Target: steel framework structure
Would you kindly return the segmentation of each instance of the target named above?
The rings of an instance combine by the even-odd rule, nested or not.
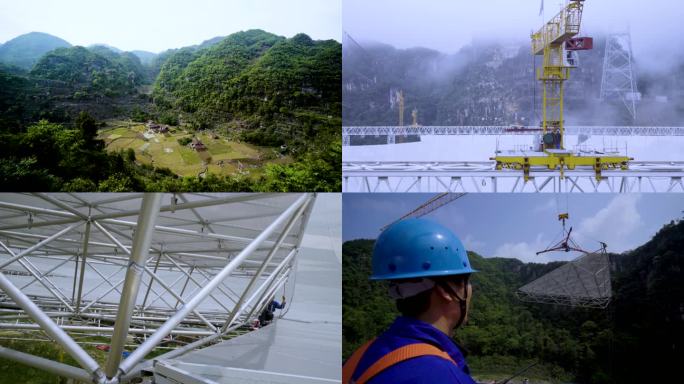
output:
[[[509,126],[385,126],[342,126],[343,145],[350,145],[352,136],[388,136],[388,144],[395,143],[395,137],[399,135],[532,135],[539,129],[533,130],[526,128],[513,128]],[[589,135],[622,136],[684,136],[684,127],[674,126],[566,126],[564,134],[576,135],[580,134]]]
[[[83,382],[104,383],[126,382],[151,363],[144,357],[157,347],[175,348],[159,358],[170,358],[249,329],[245,325],[250,324],[278,291],[284,287],[292,270],[315,198],[312,194],[0,194],[0,329],[31,333],[31,337],[54,341],[79,363],[80,368],[6,348],[0,346],[0,356]],[[82,346],[94,335],[111,335],[110,349],[105,366],[100,366]],[[122,360],[122,351],[131,350],[130,356]]]
[[[516,293],[519,299],[523,301],[547,304],[552,304],[594,308],[604,308],[608,306],[612,296],[610,265],[609,257],[604,248],[596,253],[587,253],[580,257],[567,263],[520,288]]]
[[[600,100],[613,100],[620,101],[625,107],[629,113],[633,121],[636,120],[636,110],[637,102],[640,97],[637,89],[635,77],[632,66],[632,60],[631,37],[629,32],[612,34],[607,37],[604,58],[602,79],[600,93]]]
[[[630,162],[628,170],[602,171],[598,181],[594,170],[588,169],[566,170],[563,178],[558,172],[542,167],[531,167],[527,181],[522,173],[495,169],[495,162],[465,162],[343,162],[343,192],[506,192],[605,192],[609,193],[648,192],[684,192],[684,161],[674,162]]]

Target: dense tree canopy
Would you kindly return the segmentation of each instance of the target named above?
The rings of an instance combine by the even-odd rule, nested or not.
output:
[[[97,47],[92,50],[77,46],[69,48],[59,48],[43,56],[33,68],[31,72],[32,76],[39,78],[63,82],[74,90],[74,98],[83,98],[95,95],[114,96],[128,93],[133,91],[133,87],[142,83],[142,72],[136,76],[136,64],[140,67],[140,61],[134,56],[121,55],[105,48]],[[102,51],[107,52],[107,56],[102,55]]]

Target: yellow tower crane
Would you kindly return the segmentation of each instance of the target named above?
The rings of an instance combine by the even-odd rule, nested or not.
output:
[[[418,118],[418,111],[415,107],[412,111],[411,115],[412,117],[412,127],[418,127],[419,125],[417,120]]]
[[[592,49],[593,39],[586,37],[574,37],[579,33],[584,3],[584,0],[570,0],[561,11],[532,35],[532,55],[543,55],[543,66],[537,70],[537,79],[541,81],[543,89],[542,100],[542,116],[541,127],[542,135],[541,152],[528,152],[497,156],[491,159],[496,161],[496,169],[523,169],[526,182],[529,178],[530,166],[545,166],[550,170],[559,169],[562,177],[565,168],[572,170],[576,167],[593,167],[597,180],[601,181],[601,169],[627,169],[630,158],[617,154],[596,154],[588,156],[575,153],[565,148],[564,134],[563,101],[564,83],[569,77],[570,69],[575,67],[577,61],[574,55],[578,50]]]
[[[396,92],[396,96],[399,103],[399,126],[402,127],[404,126],[404,99],[403,90],[400,90]]]

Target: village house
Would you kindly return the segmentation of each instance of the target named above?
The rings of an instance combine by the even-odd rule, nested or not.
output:
[[[165,133],[169,131],[169,127],[167,125],[163,125],[157,124],[150,120],[151,121],[148,121],[146,125],[149,130],[155,133]]]
[[[199,152],[199,151],[203,151],[207,149],[206,147],[198,138],[194,137],[191,142],[190,145],[191,148]]]

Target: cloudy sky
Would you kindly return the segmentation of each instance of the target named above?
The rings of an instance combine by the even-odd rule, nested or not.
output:
[[[535,252],[545,249],[553,242],[561,239],[562,225],[557,219],[558,213],[568,212],[571,220],[565,225],[573,227],[572,238],[587,251],[598,250],[600,240],[608,244],[608,251],[617,253],[632,249],[646,242],[665,224],[684,215],[684,194],[635,194],[621,195],[599,194],[556,195],[522,194],[469,194],[425,216],[451,228],[460,238],[468,250],[474,251],[484,256],[515,257],[527,262],[544,262],[571,259],[579,255],[574,253],[557,252],[536,256]],[[343,194],[343,241],[362,238],[376,238],[380,233],[379,229],[410,211],[434,195],[415,194]]]
[[[343,0],[343,29],[357,40],[371,40],[388,43],[401,48],[421,46],[452,53],[474,40],[527,41],[531,31],[538,29],[560,9],[561,0],[544,0],[544,12],[540,16],[541,0],[432,0],[428,1],[402,0]],[[681,54],[674,46],[684,31],[682,20],[684,13],[684,2],[679,0],[586,0],[584,10],[582,34],[590,36],[597,33],[630,29],[634,53],[643,60],[656,62],[674,54]]]
[[[196,44],[216,36],[224,36],[237,31],[257,28],[288,37],[303,32],[315,39],[335,39],[341,42],[341,0],[165,0],[117,0],[113,1],[81,0],[25,0],[17,1],[1,0],[0,5],[0,43],[31,31],[44,32],[63,38],[72,44],[85,46],[97,43],[103,43],[125,50],[146,50],[154,52]]]

